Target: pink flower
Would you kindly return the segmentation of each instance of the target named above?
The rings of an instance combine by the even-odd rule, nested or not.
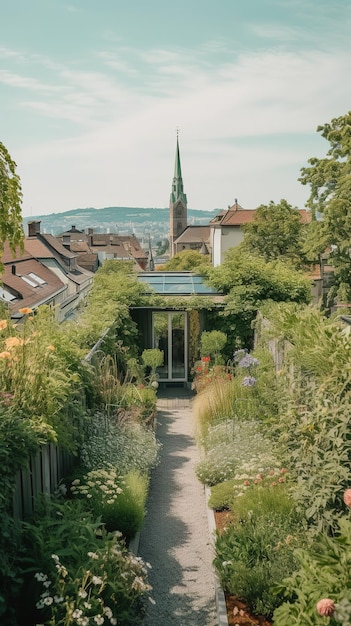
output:
[[[245,485],[243,486],[247,486],[250,485],[250,481],[246,480],[245,480],[243,484]]]
[[[274,470],[270,470],[269,475],[272,476],[275,474]]]
[[[283,474],[287,473],[288,470],[286,468],[282,468],[281,470],[281,474]]]
[[[274,481],[270,484],[272,484],[272,486],[276,486],[277,484],[278,483]]]
[[[284,477],[280,477],[278,481],[280,483],[284,483],[285,481]]]
[[[332,616],[334,613],[336,608],[333,600],[328,598],[324,598],[326,599],[322,599],[317,603],[316,608],[317,606],[317,612],[322,616]]]
[[[351,507],[351,489],[347,489],[344,493],[344,494],[343,498],[346,505],[346,506]]]

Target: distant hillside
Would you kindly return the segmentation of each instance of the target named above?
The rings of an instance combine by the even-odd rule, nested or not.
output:
[[[74,225],[79,230],[85,230],[92,227],[95,232],[104,232],[108,230],[122,235],[134,233],[139,238],[150,234],[151,239],[168,237],[169,231],[169,208],[111,207],[99,208],[80,208],[60,213],[54,213],[47,215],[25,217],[23,221],[25,226],[25,230],[27,234],[27,222],[35,220],[41,220],[41,231],[57,235],[69,229]],[[202,225],[207,223],[218,213],[219,209],[211,211],[188,209],[188,224]]]

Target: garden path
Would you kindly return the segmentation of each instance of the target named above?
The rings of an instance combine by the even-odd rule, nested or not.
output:
[[[149,580],[153,588],[152,597],[156,604],[148,604],[144,626],[217,626],[215,591],[215,578],[212,565],[213,554],[207,516],[207,510],[204,489],[196,477],[194,468],[198,455],[194,434],[191,404],[191,392],[180,388],[159,390],[157,437],[162,444],[159,465],[153,470],[147,506],[147,514],[140,538],[139,554],[145,561],[150,563]]]

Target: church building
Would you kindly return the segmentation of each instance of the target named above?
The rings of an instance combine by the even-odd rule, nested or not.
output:
[[[176,252],[174,246],[174,242],[187,227],[187,198],[185,192],[184,194],[180,158],[178,132],[177,134],[177,140],[175,161],[174,174],[170,199],[170,256],[173,257]]]

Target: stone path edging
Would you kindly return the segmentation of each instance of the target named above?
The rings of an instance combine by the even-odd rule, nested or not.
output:
[[[217,614],[218,618],[218,626],[228,626],[228,619],[226,605],[225,596],[218,577],[214,570],[215,585],[216,603]],[[213,552],[215,552],[215,548],[214,533],[216,529],[215,519],[213,510],[207,505],[207,512],[208,522],[212,545]],[[210,495],[210,489],[205,486],[206,504],[208,502]]]

